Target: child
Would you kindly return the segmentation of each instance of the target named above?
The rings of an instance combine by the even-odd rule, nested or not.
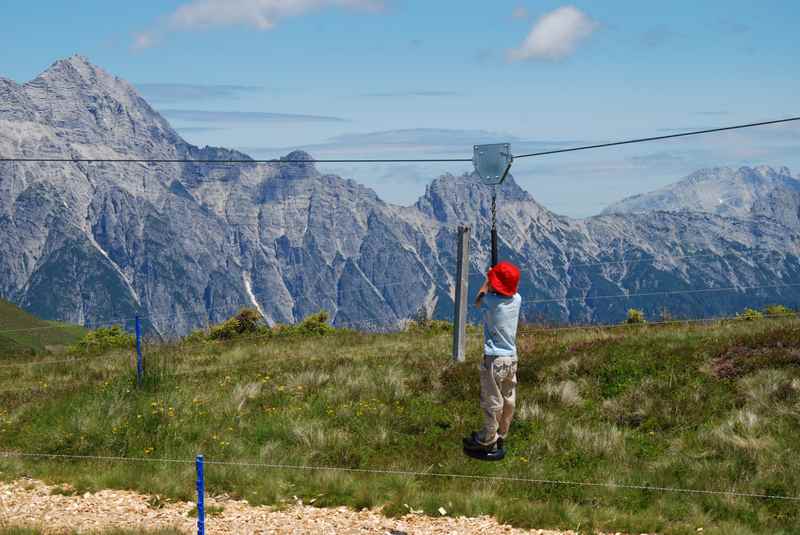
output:
[[[515,406],[516,373],[517,367],[516,334],[522,298],[517,292],[520,276],[519,268],[508,262],[501,262],[489,270],[486,281],[477,296],[475,304],[483,312],[484,322],[484,357],[480,366],[480,405],[484,413],[484,424],[483,429],[464,439],[464,448],[491,453],[503,450],[503,443],[509,430]]]

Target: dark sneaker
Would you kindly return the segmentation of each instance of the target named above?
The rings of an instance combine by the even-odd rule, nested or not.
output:
[[[479,441],[477,432],[473,432],[470,436],[463,439],[463,445],[465,449],[480,451],[489,453],[497,451],[498,447],[497,441],[490,444],[484,444]]]
[[[504,438],[499,436],[496,442],[496,448],[499,450],[503,450],[504,448]]]

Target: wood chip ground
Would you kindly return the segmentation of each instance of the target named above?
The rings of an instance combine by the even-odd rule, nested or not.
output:
[[[81,495],[64,495],[65,487],[56,487],[31,479],[23,479],[10,482],[0,482],[0,525],[35,527],[50,535],[68,532],[90,533],[113,528],[136,529],[176,528],[188,534],[196,533],[196,519],[188,515],[196,504],[189,502],[168,502],[160,504],[152,497],[128,491],[105,490]],[[339,535],[497,535],[575,535],[570,532],[560,532],[545,530],[522,530],[499,524],[495,519],[486,516],[474,518],[443,516],[439,518],[410,514],[398,519],[387,518],[377,510],[354,511],[344,507],[334,508],[318,508],[299,502],[281,510],[263,506],[251,506],[246,502],[219,497],[206,499],[206,506],[222,507],[222,512],[206,519],[206,534],[263,534],[286,535],[290,534]]]

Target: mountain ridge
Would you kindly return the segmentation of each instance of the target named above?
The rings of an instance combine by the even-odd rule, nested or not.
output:
[[[165,335],[182,333],[225,318],[244,305],[260,309],[269,323],[293,322],[322,308],[328,310],[336,324],[369,329],[396,325],[421,310],[440,319],[452,315],[457,225],[472,226],[470,286],[478,287],[489,261],[488,251],[491,193],[471,175],[444,175],[433,180],[413,206],[387,204],[374,191],[349,179],[319,172],[312,162],[225,165],[210,163],[38,163],[0,162],[0,274],[0,295],[44,317],[91,325],[139,314],[150,317],[153,330]],[[528,321],[577,322],[617,322],[631,305],[653,313],[665,307],[683,316],[728,314],[744,306],[776,301],[800,305],[800,293],[790,288],[752,291],[744,289],[778,281],[800,281],[800,236],[773,220],[757,221],[710,214],[611,214],[577,220],[551,213],[510,177],[497,193],[501,256],[518,263],[526,274],[521,287],[526,299],[523,315]],[[32,86],[0,84],[0,155],[88,157],[135,155],[143,158],[248,159],[246,154],[219,147],[196,147],[188,143],[126,83],[77,56],[57,63]],[[688,293],[666,298],[608,299],[609,295],[695,291],[708,286],[743,288],[728,295],[701,299]],[[310,160],[310,154],[297,150],[283,159]]]
[[[736,169],[729,167],[717,167],[699,170],[681,180],[654,191],[629,197],[611,205],[604,210],[603,214],[660,211],[698,211],[743,218],[758,216],[770,217],[795,230],[800,230],[798,209],[788,210],[790,205],[783,201],[787,197],[795,201],[800,201],[800,179],[792,175],[790,169],[784,166],[777,168],[762,165],[754,167],[742,166]],[[793,202],[794,207],[800,207],[800,202]]]

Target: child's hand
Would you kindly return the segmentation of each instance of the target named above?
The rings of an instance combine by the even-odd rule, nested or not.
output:
[[[478,308],[480,307],[482,299],[486,294],[489,290],[489,282],[487,278],[486,280],[480,289],[476,297],[475,303],[475,307]]]

